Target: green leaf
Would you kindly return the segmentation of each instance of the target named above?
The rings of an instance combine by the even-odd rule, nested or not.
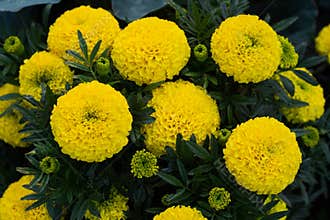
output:
[[[294,85],[291,80],[284,76],[279,74],[281,81],[282,82],[284,87],[292,97],[293,95],[294,97],[295,89]]]
[[[184,165],[180,159],[178,159],[176,160],[178,169],[181,177],[182,181],[186,184],[188,180],[187,172],[184,166]]]
[[[38,170],[33,168],[27,167],[16,167],[16,171],[22,174],[27,175],[34,175],[39,172]]]
[[[88,60],[88,47],[86,42],[84,38],[83,37],[82,32],[81,34],[80,30],[77,31],[79,43],[80,48],[83,53],[83,56],[84,54],[86,60]]]
[[[324,141],[320,141],[320,146],[325,156],[328,163],[330,163],[330,154],[329,145]]]
[[[79,220],[83,219],[84,216],[86,211],[88,208],[89,200],[85,199],[81,199],[77,201],[73,207],[70,218],[70,220]]]
[[[267,213],[269,211],[277,204],[279,204],[277,203],[281,200],[274,200],[272,201],[271,201],[266,204],[262,207],[262,210]]]
[[[94,46],[91,52],[89,61],[90,63],[91,65],[98,52],[101,44],[102,42],[102,40],[99,40]]]
[[[277,32],[279,32],[286,29],[298,20],[298,17],[297,16],[293,16],[291,17],[290,17],[280,21],[277,23],[273,25],[272,24],[273,29]]]
[[[154,89],[158,87],[163,83],[164,83],[164,81],[160,81],[160,82],[153,83],[146,86],[143,90],[144,92],[148,92],[153,90]]]
[[[41,194],[35,193],[34,194],[30,194],[25,196],[20,199],[22,200],[37,200],[43,197],[45,195]]]
[[[309,57],[301,61],[298,65],[300,67],[310,68],[320,64],[327,61],[327,56],[311,56],[313,57]]]
[[[20,94],[16,93],[11,93],[9,94],[5,94],[7,95],[0,96],[0,101],[5,101],[14,99],[18,99],[22,97]]]
[[[77,52],[73,50],[66,50],[66,53],[74,58],[83,62],[87,61],[84,59],[86,58],[84,58]]]
[[[89,76],[83,75],[79,74],[81,75],[75,75],[74,78],[76,78],[80,80],[82,82],[89,82],[93,81],[93,78]]]
[[[187,191],[184,189],[180,189],[176,194],[172,194],[167,198],[167,202],[172,205],[177,204],[178,204],[183,201],[189,198],[192,194],[192,193]]]
[[[193,169],[188,172],[189,175],[195,175],[199,173],[206,173],[212,170],[213,168],[214,167],[208,164],[203,164],[205,165],[201,165]]]
[[[186,144],[191,151],[198,157],[204,160],[208,161],[212,160],[212,158],[210,154],[206,149],[201,146],[200,146],[197,144],[190,141],[188,142],[186,142]]]
[[[20,10],[25,7],[42,4],[54,4],[60,2],[60,0],[0,0],[0,11],[5,11],[16,12]]]
[[[69,66],[74,68],[79,69],[86,72],[90,72],[90,69],[84,65],[70,61],[65,61],[65,63]]]
[[[165,6],[167,2],[166,0],[138,0],[140,1],[132,0],[112,0],[112,8],[115,15],[117,17],[123,20],[133,21],[134,20],[142,17],[149,13],[159,9]]]
[[[28,211],[38,207],[42,205],[47,201],[47,197],[44,197],[35,202],[24,210]]]
[[[160,170],[157,174],[158,176],[166,182],[174,186],[180,187],[184,187],[184,186],[180,180],[173,176],[165,173],[161,171]]]
[[[319,84],[315,78],[313,76],[306,72],[301,70],[296,70],[296,69],[292,71],[300,78],[314,86],[318,85]]]

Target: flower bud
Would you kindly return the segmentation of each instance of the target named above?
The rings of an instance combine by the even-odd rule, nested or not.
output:
[[[208,50],[206,46],[202,44],[197,44],[199,45],[195,46],[193,52],[194,50],[194,55],[197,61],[198,60],[200,62],[204,62],[208,57]]]
[[[41,162],[40,163],[40,168],[42,171],[43,172],[47,174],[55,173],[59,170],[60,164],[58,160],[56,158],[47,156],[48,157],[43,158]]]
[[[95,63],[95,71],[101,76],[106,76],[110,71],[110,63],[109,59],[108,59],[104,57],[100,57]]]
[[[23,55],[24,51],[24,46],[21,41],[17,36],[9,36],[5,41],[3,47],[6,52],[11,54],[15,54],[15,55],[19,56]]]

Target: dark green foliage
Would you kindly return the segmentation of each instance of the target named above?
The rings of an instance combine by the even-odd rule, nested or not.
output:
[[[108,49],[102,52],[101,56],[110,60],[109,75],[97,75],[94,66],[102,41],[97,42],[89,54],[84,37],[78,29],[77,36],[81,51],[66,51],[75,61],[65,61],[75,72],[73,85],[67,85],[67,91],[80,83],[96,80],[112,86],[126,97],[134,120],[128,143],[121,152],[100,163],[88,163],[74,160],[62,153],[52,134],[49,122],[53,107],[58,97],[53,94],[47,85],[42,85],[42,100],[36,100],[29,96],[11,94],[0,97],[0,100],[19,99],[1,115],[9,113],[13,110],[20,111],[23,115],[22,122],[28,122],[22,131],[30,135],[23,140],[31,143],[31,148],[24,150],[10,150],[6,145],[0,147],[0,187],[1,193],[8,184],[19,177],[14,171],[15,166],[20,173],[34,175],[34,179],[26,186],[34,192],[22,199],[35,200],[28,210],[45,203],[51,216],[58,220],[62,214],[68,219],[82,219],[87,209],[95,215],[99,215],[94,203],[106,200],[112,186],[116,187],[121,193],[129,198],[128,219],[140,220],[149,219],[169,206],[181,204],[195,207],[202,211],[203,215],[211,220],[226,219],[248,220],[255,219],[272,220],[278,219],[288,214],[293,219],[309,216],[308,209],[321,196],[327,196],[330,177],[330,152],[329,148],[330,136],[330,110],[326,112],[322,118],[315,122],[306,124],[316,127],[320,132],[321,140],[315,148],[306,148],[299,137],[309,132],[304,129],[305,125],[292,125],[285,120],[280,110],[283,107],[301,107],[309,104],[291,98],[295,91],[294,84],[280,72],[275,72],[277,80],[273,78],[256,84],[240,84],[220,71],[209,53],[207,58],[203,63],[191,58],[186,66],[174,80],[179,78],[190,81],[206,89],[209,95],[216,100],[221,116],[221,128],[232,129],[251,118],[262,116],[274,117],[282,121],[296,133],[303,155],[303,162],[295,181],[280,196],[291,208],[289,212],[281,212],[268,215],[268,211],[276,205],[276,200],[264,205],[265,196],[261,196],[249,191],[238,185],[225,166],[222,151],[226,144],[213,136],[207,137],[202,145],[197,144],[193,135],[189,140],[183,140],[181,134],[177,136],[176,149],[166,147],[166,154],[159,158],[160,172],[155,176],[141,180],[133,177],[130,171],[130,161],[135,151],[144,148],[143,126],[156,120],[151,116],[154,111],[147,103],[152,97],[152,90],[160,86],[163,82],[140,86],[128,80],[124,80],[113,65]],[[192,49],[199,43],[205,44],[210,52],[210,39],[212,34],[222,21],[228,17],[244,13],[256,12],[284,36],[288,36],[295,44],[300,56],[298,67],[313,68],[317,70],[324,68],[326,57],[314,54],[309,51],[311,41],[315,34],[315,7],[310,0],[298,1],[261,1],[255,2],[244,0],[188,0],[162,1],[145,4],[146,8],[142,10],[129,6],[125,12],[120,11],[127,1],[116,1],[112,0],[114,15],[124,20],[132,20],[150,13],[173,20],[184,30]],[[20,57],[8,54],[0,47],[0,85],[8,82],[17,84],[18,70],[24,59],[29,57],[36,51],[45,49],[49,15],[52,6],[46,6],[40,18],[36,20],[29,15],[22,15],[27,22],[18,33],[4,25],[0,25],[0,44],[8,35],[17,34],[23,41],[27,53]],[[230,192],[232,201],[226,209],[217,212],[208,205],[208,193],[214,187],[223,187]],[[43,173],[39,166],[42,159],[47,156],[55,157],[61,164],[58,172],[49,174]],[[297,76],[314,86],[318,84],[316,78],[303,71],[293,70]],[[14,18],[9,22],[0,13],[0,22],[17,26],[21,20]],[[83,1],[96,7],[106,4],[101,2]],[[34,108],[27,108],[22,102],[28,102]],[[160,199],[167,194],[164,205]],[[128,14],[132,9],[137,9],[135,14]],[[169,6],[160,9],[165,3]],[[319,2],[326,5],[325,1]]]

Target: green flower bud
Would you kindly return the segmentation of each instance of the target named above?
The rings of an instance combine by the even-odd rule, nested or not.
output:
[[[43,158],[41,162],[40,163],[40,168],[42,171],[43,172],[47,174],[55,173],[59,170],[60,164],[58,160],[56,158],[47,156],[48,157]]]
[[[194,50],[194,55],[197,61],[198,60],[200,62],[204,62],[208,57],[208,50],[206,46],[202,44],[197,44],[199,45],[195,46],[193,52]]]
[[[140,178],[146,177],[150,177],[158,173],[159,167],[157,164],[157,160],[156,156],[149,152],[146,152],[143,148],[143,150],[138,151],[134,154],[132,159],[131,162],[131,172],[135,177]]]
[[[168,203],[168,199],[170,196],[170,194],[165,194],[163,197],[162,195],[161,202],[164,206],[168,206],[171,204]]]
[[[9,36],[5,41],[3,47],[6,52],[11,54],[15,54],[15,55],[19,56],[23,55],[24,51],[24,46],[20,40],[17,36]]]
[[[293,68],[297,65],[299,56],[298,55],[295,50],[294,46],[290,43],[288,39],[282,36],[278,35],[278,38],[281,44],[282,52],[280,66],[283,69],[288,69]]]
[[[305,130],[309,131],[311,133],[301,136],[301,138],[304,144],[308,147],[314,147],[318,144],[319,140],[319,132],[317,128],[311,126],[307,126],[306,128],[305,126]]]
[[[108,59],[104,57],[100,57],[95,63],[95,71],[101,76],[106,76],[110,71],[110,63],[109,59]]]
[[[228,139],[231,134],[231,131],[227,129],[223,128],[225,129],[220,129],[217,134],[218,135],[216,135],[219,141],[223,143],[225,143]]]
[[[230,193],[223,188],[215,187],[209,192],[209,194],[208,201],[211,207],[217,211],[221,210],[226,208],[231,201],[230,197]]]

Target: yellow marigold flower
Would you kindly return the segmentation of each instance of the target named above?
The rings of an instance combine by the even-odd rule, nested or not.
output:
[[[330,64],[330,24],[326,26],[325,26],[319,33],[315,40],[315,46],[318,53],[322,55],[327,55],[328,57],[328,61]]]
[[[287,71],[280,74],[288,78],[293,82],[295,89],[294,95],[291,98],[306,102],[310,105],[301,107],[289,108],[286,107],[281,109],[282,112],[287,119],[289,121],[293,123],[304,123],[310,121],[315,121],[323,115],[324,111],[325,100],[323,94],[323,90],[320,85],[314,86],[308,83],[302,79],[297,76],[296,74],[291,71]],[[298,70],[304,71],[312,75],[307,69],[303,68],[299,68]]]
[[[277,196],[276,196],[273,200],[271,196],[268,196],[264,202],[264,204],[268,204],[270,202],[274,201],[278,201],[278,203],[270,209],[268,213],[266,214],[270,214],[268,215],[279,212],[288,211],[286,204],[281,198]],[[283,217],[278,220],[286,220],[286,216]]]
[[[91,214],[89,211],[87,211],[85,217],[90,220],[122,220],[126,219],[126,217],[125,213],[128,209],[129,208],[127,204],[128,200],[128,198],[119,193],[117,189],[113,187],[110,192],[109,199],[99,204],[97,204],[97,208],[100,214],[100,218]]]
[[[178,75],[180,70],[185,66],[189,59],[190,55],[190,48],[184,33],[174,22],[152,17],[147,18],[139,19],[129,24],[124,30],[120,32],[113,45],[113,49],[111,55],[115,66],[123,77],[134,82],[139,85],[152,83],[173,78],[173,76]]]
[[[218,211],[226,208],[231,201],[230,197],[230,193],[225,189],[224,188],[214,187],[209,193],[208,201],[211,207]]]
[[[8,53],[14,54],[18,56],[19,56],[23,55],[24,51],[24,46],[21,41],[17,36],[9,36],[5,41],[3,46],[4,50]]]
[[[256,83],[268,79],[273,75],[280,63],[282,50],[276,33],[267,23],[262,20],[259,20],[258,16],[248,15],[240,15],[228,18],[222,22],[218,29],[213,34],[211,40],[211,47],[212,57],[219,66],[221,71],[226,73],[227,76],[233,76],[235,81],[242,83],[247,83],[252,82]]]
[[[58,99],[57,103],[52,112],[50,125],[55,138],[61,148],[63,153],[70,155],[71,158],[88,162],[101,162],[107,158],[111,158],[114,154],[118,153],[128,142],[127,137],[131,129],[132,117],[128,109],[129,107],[125,98],[122,94],[108,85],[94,81],[80,84]]]
[[[308,126],[304,128],[311,133],[301,136],[301,138],[304,144],[308,147],[315,147],[319,142],[320,136],[319,138],[319,133],[318,129],[312,126]]]
[[[175,220],[206,220],[208,219],[204,217],[200,211],[195,208],[191,208],[190,206],[184,206],[178,205],[180,206],[174,206],[166,209],[166,210],[159,214],[155,216],[154,216],[153,220],[170,220],[168,219]]]
[[[111,48],[114,39],[120,31],[119,25],[116,19],[108,11],[101,8],[95,9],[88,6],[81,6],[67,11],[58,18],[53,25],[50,26],[47,42],[50,51],[65,59],[72,60],[74,59],[66,54],[66,50],[71,50],[80,51],[79,43],[77,35],[77,30],[81,31],[87,43],[88,51],[90,53],[97,41],[102,40],[98,55],[107,48]]]
[[[41,84],[43,83],[47,84],[52,91],[56,94],[60,94],[65,91],[65,87],[67,83],[71,84],[73,80],[73,73],[67,65],[65,65],[63,60],[55,55],[45,51],[37,52],[31,56],[31,58],[25,60],[23,65],[21,65],[19,72],[19,80],[20,86],[19,91],[21,94],[33,96],[35,99],[40,100],[42,91]]]
[[[20,140],[28,135],[23,133],[19,133],[19,132],[22,128],[23,130],[24,124],[20,124],[19,121],[21,120],[22,116],[19,112],[15,111],[12,112],[4,115],[5,116],[0,117],[0,139],[9,144],[15,147],[26,147],[28,144]],[[18,87],[7,83],[6,85],[0,86],[0,96],[1,96],[12,93],[18,93]],[[15,100],[7,100],[5,101],[0,101],[0,114],[4,113],[7,108],[15,102]]]
[[[50,220],[51,218],[48,213],[46,207],[43,205],[28,211],[24,210],[36,201],[30,200],[21,200],[21,198],[28,195],[33,193],[33,191],[27,189],[22,186],[28,184],[33,180],[33,176],[24,176],[19,180],[11,184],[6,190],[3,195],[0,199],[0,219],[3,220]]]
[[[148,105],[154,108],[155,112],[151,115],[156,119],[153,123],[145,125],[144,130],[146,148],[157,156],[161,155],[165,153],[165,147],[168,146],[175,148],[177,134],[181,134],[186,141],[194,134],[198,143],[202,143],[206,136],[215,133],[220,123],[220,118],[216,102],[210,97],[204,89],[189,82],[180,80],[175,82],[168,82],[163,84],[153,91],[153,98],[149,101]]]
[[[251,119],[246,122],[241,124],[234,129],[226,144],[226,148],[223,150],[226,167],[235,178],[238,184],[258,194],[276,194],[280,192],[294,181],[295,175],[297,174],[301,161],[301,153],[294,133],[282,123],[273,118],[265,117],[258,117],[260,118]]]
[[[158,172],[159,168],[157,164],[157,160],[156,156],[149,152],[146,152],[143,148],[143,150],[138,151],[134,154],[132,159],[131,162],[131,172],[135,177],[140,178],[146,177],[150,177],[154,175]]]
[[[298,59],[299,57],[295,50],[294,46],[292,45],[288,39],[282,36],[278,35],[278,38],[281,44],[282,52],[280,67],[283,69],[287,69],[295,67],[298,63]]]

